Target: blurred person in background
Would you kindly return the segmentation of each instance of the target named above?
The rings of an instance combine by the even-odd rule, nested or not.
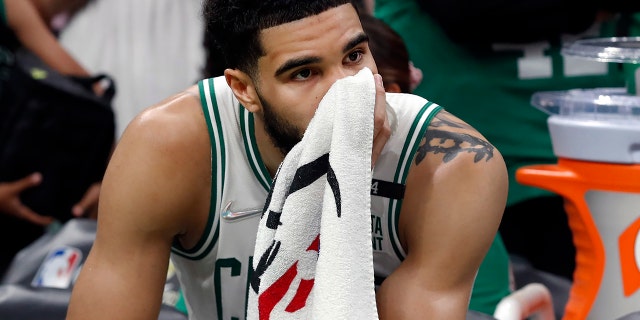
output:
[[[57,30],[56,21],[70,17],[83,7],[90,0],[0,0],[0,80],[7,81],[8,69],[13,62],[13,54],[18,48],[23,47],[31,51],[55,70],[65,75],[88,76],[89,74],[84,67],[79,64],[58,41],[56,34]]]
[[[87,77],[89,73],[58,41],[57,34],[67,21],[84,7],[89,0],[0,0],[0,99],[6,99],[11,93],[7,91],[6,85],[15,62],[15,52],[22,48],[30,51],[53,69],[64,75]],[[39,173],[35,172],[17,181],[0,181],[0,213],[5,237],[2,254],[0,258],[0,276],[3,274],[15,254],[42,234],[44,228],[52,223],[54,218],[40,215],[21,203],[20,193],[29,188],[39,185],[42,179],[47,179]],[[74,208],[73,216],[79,216],[85,214],[92,209],[97,209],[99,186],[98,184],[91,187]],[[20,231],[15,225],[24,223],[24,220],[38,227]],[[10,237],[8,232],[20,232],[21,237]],[[101,87],[97,85],[93,88],[96,94],[101,94]]]

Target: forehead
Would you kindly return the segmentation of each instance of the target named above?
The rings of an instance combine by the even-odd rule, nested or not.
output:
[[[265,55],[258,60],[263,72],[270,72],[266,69],[274,68],[288,60],[309,57],[317,57],[323,59],[336,54],[342,55],[342,51],[345,45],[355,37],[363,33],[362,27],[356,11],[350,3],[328,10],[320,14],[262,30],[260,34],[260,39]]]

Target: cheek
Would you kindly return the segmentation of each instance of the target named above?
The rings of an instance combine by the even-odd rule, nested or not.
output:
[[[313,86],[303,86],[290,90],[283,98],[283,106],[289,106],[287,111],[296,115],[295,122],[297,122],[298,119],[307,122],[313,117],[318,106],[324,95],[328,90],[328,88],[322,88],[317,85]]]
[[[321,96],[316,100],[306,101],[302,104],[297,104],[295,108],[291,108],[291,112],[289,116],[289,121],[302,131],[306,130],[311,120],[314,116],[320,101]]]
[[[299,129],[304,131],[312,118],[323,96],[320,91],[316,93],[314,88],[302,87],[296,88],[289,88],[279,91],[273,90],[272,93],[276,93],[266,97],[277,115]]]
[[[271,86],[268,88],[264,88],[265,97],[279,116],[298,128],[304,130],[307,126],[314,115],[317,108],[320,102],[333,83],[329,77],[321,77],[308,82],[295,84],[288,84],[280,86]],[[376,65],[371,61],[374,68]]]

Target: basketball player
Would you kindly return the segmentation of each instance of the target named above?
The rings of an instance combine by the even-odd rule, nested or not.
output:
[[[227,66],[222,77],[208,79],[142,112],[127,128],[114,153],[102,185],[96,241],[74,287],[67,319],[157,319],[169,258],[177,268],[190,319],[244,319],[257,224],[275,172],[288,151],[299,141],[322,97],[336,80],[356,73],[365,67],[378,72],[356,11],[349,0],[279,1],[207,0],[204,6],[206,25]],[[373,156],[373,178],[407,185],[402,200],[372,195],[372,238],[376,279],[381,281],[376,295],[380,319],[465,319],[472,285],[479,266],[496,233],[506,201],[507,182],[505,165],[498,151],[475,130],[434,103],[411,94],[385,94],[381,77],[377,76]],[[385,97],[397,118],[397,126],[392,135],[385,113]]]

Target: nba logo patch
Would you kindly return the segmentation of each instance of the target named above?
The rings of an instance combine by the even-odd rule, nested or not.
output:
[[[70,287],[82,259],[82,252],[78,249],[66,246],[62,246],[51,251],[44,260],[31,284],[34,287],[40,287],[66,289]]]

